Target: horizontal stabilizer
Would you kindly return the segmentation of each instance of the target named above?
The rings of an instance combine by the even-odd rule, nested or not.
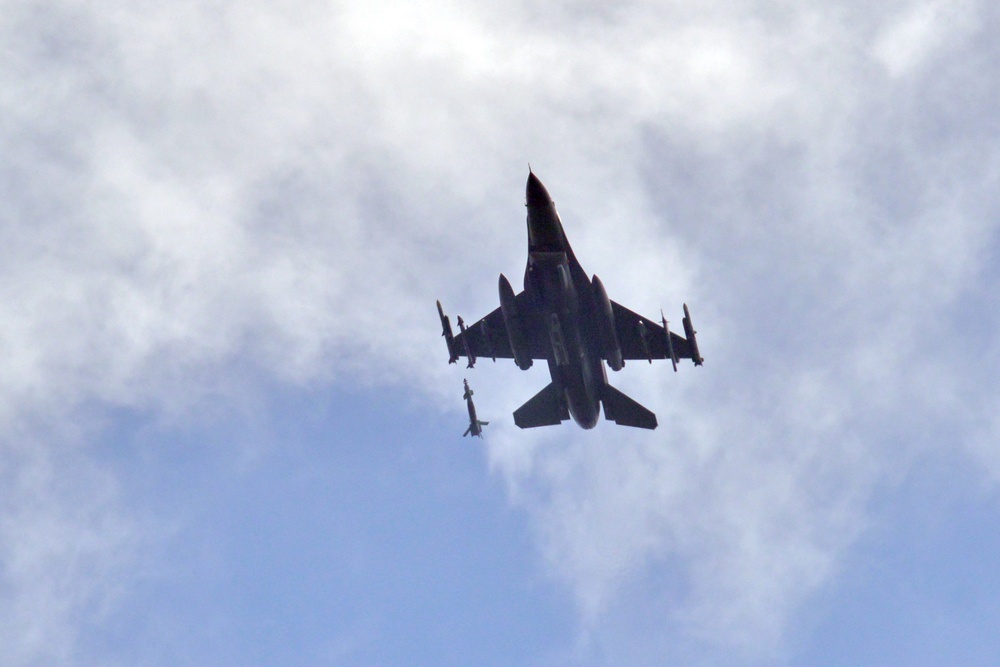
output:
[[[604,385],[602,400],[606,419],[613,421],[619,425],[648,429],[654,429],[658,426],[655,414],[611,385]]]
[[[559,387],[554,383],[550,383],[532,398],[514,412],[515,424],[521,429],[552,425],[557,425],[562,421],[569,419],[569,414]]]

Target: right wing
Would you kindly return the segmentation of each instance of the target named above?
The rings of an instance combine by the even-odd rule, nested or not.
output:
[[[670,355],[667,346],[663,326],[639,315],[611,300],[616,332],[624,360],[670,359]],[[674,354],[679,359],[694,359],[692,347],[687,339],[671,331],[670,336]]]

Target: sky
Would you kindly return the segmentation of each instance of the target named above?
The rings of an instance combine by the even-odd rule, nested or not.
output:
[[[1000,8],[975,0],[811,1],[451,2],[447,1],[105,2],[0,1],[0,636],[6,666],[300,665],[769,666],[990,664],[1000,658],[1000,392],[996,302],[1000,169]],[[471,322],[496,308],[500,272],[519,288],[526,254],[524,188],[529,163],[554,197],[576,255],[615,300],[646,316],[680,320],[682,302],[691,305],[705,366],[629,363],[611,382],[658,414],[652,433],[609,425],[518,430],[509,415],[549,381],[543,366],[523,373],[507,360],[449,367],[433,301]],[[472,385],[486,438],[464,439],[463,377]]]

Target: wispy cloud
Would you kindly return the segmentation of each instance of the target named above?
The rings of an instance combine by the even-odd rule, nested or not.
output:
[[[128,588],[135,575],[134,561],[143,543],[143,532],[121,504],[114,475],[92,462],[87,454],[68,447],[59,448],[31,436],[14,439],[9,433],[0,457],[2,489],[0,496],[0,575],[2,635],[7,661],[14,665],[51,663],[74,664],[79,644],[89,628],[93,628]]]

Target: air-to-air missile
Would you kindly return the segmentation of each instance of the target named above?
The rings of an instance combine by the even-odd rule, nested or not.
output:
[[[478,420],[475,407],[472,398],[474,392],[470,388],[467,380],[463,380],[464,384],[464,399],[466,399],[470,422],[470,425],[463,435],[463,437],[470,435],[482,437],[482,427],[490,422]]]

